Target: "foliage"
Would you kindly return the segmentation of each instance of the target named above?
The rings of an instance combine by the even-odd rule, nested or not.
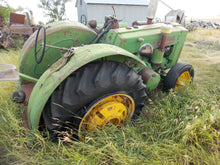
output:
[[[44,25],[44,22],[40,21],[39,20],[38,25]]]
[[[176,92],[165,93],[156,91],[150,93],[142,113],[137,119],[119,128],[112,126],[107,127],[104,131],[100,131],[88,134],[84,142],[73,141],[66,139],[69,143],[65,144],[60,141],[56,143],[52,142],[47,131],[45,135],[38,131],[32,132],[34,136],[34,145],[29,147],[26,145],[30,140],[29,132],[22,126],[22,114],[23,110],[16,104],[11,101],[10,96],[12,92],[16,90],[16,82],[0,82],[0,160],[0,164],[101,164],[105,165],[110,164],[172,164],[220,164],[220,113],[219,109],[220,103],[220,89],[219,82],[220,78],[219,59],[219,49],[212,50],[211,46],[201,48],[197,41],[219,40],[220,31],[214,31],[212,39],[208,37],[213,31],[211,30],[199,30],[188,35],[188,38],[182,53],[181,61],[187,61],[193,64],[195,68],[195,78],[193,86]],[[1,50],[0,61],[4,63],[10,63],[17,65],[20,50],[11,50],[8,52]]]
[[[9,21],[10,13],[13,12],[21,11],[24,9],[21,7],[19,7],[15,9],[10,6],[9,6],[7,2],[3,0],[0,1],[1,2],[0,5],[0,14],[4,22],[5,21],[7,24]]]
[[[65,4],[71,0],[40,0],[40,5],[39,3],[38,7],[43,9],[44,11],[44,15],[47,17],[49,17],[49,22],[59,21],[60,20],[64,20],[65,18]]]

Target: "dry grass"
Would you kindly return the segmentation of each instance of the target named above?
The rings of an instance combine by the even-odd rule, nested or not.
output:
[[[68,145],[63,145],[60,141],[56,143],[51,142],[49,136],[43,137],[42,133],[36,132],[33,133],[35,137],[34,144],[30,149],[26,144],[31,139],[27,136],[27,132],[22,126],[22,109],[16,104],[11,101],[10,96],[12,92],[16,90],[16,82],[0,82],[0,160],[0,164],[44,164],[101,164],[105,165],[116,164],[194,164],[220,164],[220,113],[219,109],[220,103],[220,68],[219,53],[220,55],[219,42],[220,31],[214,30],[200,30],[189,34],[180,61],[185,61],[193,64],[195,71],[195,82],[192,88],[182,90],[177,93],[173,92],[168,94],[160,92],[156,93],[154,98],[151,102],[146,101],[146,105],[141,116],[133,122],[119,129],[115,127],[110,127],[103,131],[88,135],[83,143],[73,141]],[[11,63],[17,66],[18,62],[19,52],[14,50],[9,52],[0,50],[0,63]]]
[[[180,58],[180,61],[187,61],[191,63],[194,66],[196,74],[195,75],[195,82],[200,85],[209,84],[216,83],[214,84],[220,85],[220,30],[210,29],[199,29],[195,32],[189,33],[183,50],[182,55]]]
[[[16,66],[18,69],[18,64],[20,51],[19,49],[17,50],[9,50],[11,51],[0,50],[0,63],[12,64]],[[3,98],[6,96],[12,95],[11,94],[11,92],[9,95],[9,91],[13,92],[12,91],[14,90],[15,92],[16,86],[16,82],[10,81],[12,82],[4,81],[6,82],[2,81],[4,82],[0,82],[0,87],[1,85],[0,92],[0,98],[1,102],[3,102]]]

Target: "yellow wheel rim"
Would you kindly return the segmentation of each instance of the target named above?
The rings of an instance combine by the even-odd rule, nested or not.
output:
[[[97,128],[104,128],[106,124],[111,122],[113,124],[117,126],[121,125],[124,121],[130,120],[134,113],[135,108],[135,104],[133,99],[128,95],[124,94],[115,94],[104,98],[98,101],[92,106],[88,110],[84,117],[82,119],[79,126],[78,137],[79,135],[80,140],[83,140],[84,134],[83,136],[83,131],[87,130],[89,132],[94,131],[96,127]]]
[[[192,78],[189,71],[186,71],[182,73],[179,77],[177,81],[175,86],[175,90],[177,90],[183,87],[184,86],[189,86],[192,79]]]

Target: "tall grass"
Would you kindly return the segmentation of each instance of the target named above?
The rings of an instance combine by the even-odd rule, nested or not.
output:
[[[201,86],[205,88],[213,88],[215,86],[220,86],[220,55],[219,57],[220,51],[220,30],[208,29],[198,29],[196,32],[190,33],[188,35],[186,43],[182,53],[182,56],[180,58],[181,61],[187,61],[191,63],[193,65],[196,72],[195,77],[195,82]]]
[[[207,55],[208,47],[203,51],[197,46],[196,37],[206,36],[207,32],[202,30],[188,34],[188,39],[182,53],[181,61],[187,61],[193,64],[195,69],[195,78],[194,83],[191,88],[186,88],[177,92],[164,93],[160,92],[151,93],[146,101],[146,105],[141,114],[137,119],[119,128],[112,126],[107,127],[104,131],[99,131],[95,133],[91,133],[87,135],[84,142],[72,141],[64,145],[60,140],[56,143],[52,142],[48,135],[44,136],[38,131],[34,132],[34,145],[29,148],[26,144],[30,139],[28,132],[22,126],[22,114],[23,110],[16,104],[11,101],[10,96],[13,91],[16,90],[16,82],[0,82],[0,97],[1,101],[0,106],[0,164],[130,164],[212,164],[220,164],[220,86],[219,82],[220,71],[218,67],[220,63],[216,55],[220,53],[219,49],[217,49],[209,55],[217,58],[211,59]],[[15,51],[6,52],[1,50],[0,62],[17,64],[19,53]],[[218,38],[212,40],[218,41]]]

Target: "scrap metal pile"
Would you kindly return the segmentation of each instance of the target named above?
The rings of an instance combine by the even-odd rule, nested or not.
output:
[[[11,35],[8,27],[7,26],[3,26],[0,30],[0,48],[8,49],[9,47],[13,47],[13,42],[12,35]]]
[[[215,23],[208,21],[199,21],[195,20],[194,22],[193,20],[188,24],[187,23],[186,28],[190,31],[195,31],[198,27],[200,28],[215,29],[220,29],[220,24]]]
[[[26,16],[22,14],[10,13],[10,23],[8,27],[4,21],[3,23],[3,19],[1,19],[0,20],[0,48],[7,49],[11,47],[16,47],[15,42],[15,41],[18,36],[22,36],[24,41],[26,41],[31,34],[39,27],[34,25],[32,12],[30,10],[31,16],[31,18],[30,18],[28,13],[26,13]],[[25,18],[27,21],[27,23],[25,23]],[[1,15],[0,17],[1,18]]]

